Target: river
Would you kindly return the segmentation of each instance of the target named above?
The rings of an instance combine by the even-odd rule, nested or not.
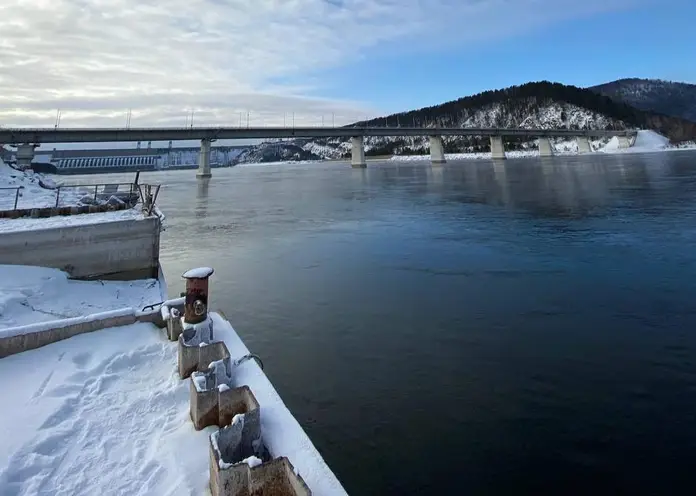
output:
[[[172,296],[184,288],[179,275],[192,266],[212,265],[212,307],[224,310],[251,350],[261,356],[279,393],[351,495],[394,494],[676,493],[696,484],[693,462],[696,442],[696,152],[675,152],[638,155],[565,157],[505,161],[460,161],[434,168],[427,162],[374,162],[364,171],[337,163],[252,166],[213,170],[212,181],[196,181],[194,170],[143,174],[142,180],[165,184],[158,203],[168,218],[160,252]],[[95,183],[108,176],[83,178]]]

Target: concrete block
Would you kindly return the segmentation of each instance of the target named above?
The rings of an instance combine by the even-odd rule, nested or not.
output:
[[[231,465],[223,461],[211,440],[210,457],[210,489],[213,496],[251,496],[255,495],[274,496],[311,496],[311,491],[302,478],[296,471],[290,461],[285,457],[278,458],[259,465],[252,463],[242,462]]]
[[[136,323],[136,316],[130,312],[119,316],[115,311],[113,316],[93,319],[87,319],[80,317],[36,324],[34,327],[41,329],[34,332],[14,333],[12,328],[2,330],[4,337],[0,337],[0,358],[41,347],[82,334],[108,328],[130,325]]]
[[[66,271],[74,278],[87,279],[137,273],[139,277],[155,277],[158,271],[159,259],[159,241],[161,222],[156,216],[143,219],[81,225],[27,231],[7,232],[0,236],[0,264],[44,266]],[[38,218],[39,208],[26,212]],[[78,207],[78,212],[90,207]]]
[[[260,411],[257,403],[257,407],[247,412],[235,415],[230,423],[224,426],[216,432],[210,435],[210,439],[213,450],[219,465],[230,465],[238,463],[247,458],[254,456],[261,457],[263,453],[261,434]]]
[[[213,342],[213,338],[212,319],[208,318],[207,320],[194,326],[188,326],[184,323],[184,328],[178,339],[178,362],[179,374],[182,379],[188,378],[194,371],[203,372],[207,371],[210,364],[230,357],[229,352],[224,342]]]
[[[177,309],[170,309],[170,317],[167,321],[167,333],[169,341],[178,341],[180,336],[183,334],[183,327],[181,319],[181,311]]]
[[[258,402],[249,388],[245,386],[233,388],[233,369],[234,365],[229,357],[212,363],[206,372],[193,372],[191,376],[190,389],[190,415],[195,428],[199,430],[212,425],[222,426],[229,425],[237,414],[249,414],[257,418],[259,406]]]

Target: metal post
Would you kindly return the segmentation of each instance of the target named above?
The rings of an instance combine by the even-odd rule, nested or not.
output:
[[[59,205],[60,187],[60,186],[57,188],[56,201],[55,207],[57,208]]]
[[[94,202],[96,205],[97,199],[97,195],[98,185],[95,185],[94,198]]]
[[[15,200],[14,204],[14,208],[12,209],[16,210],[17,208],[19,195],[20,189],[23,187],[18,187],[16,190]]]
[[[206,267],[189,270],[181,276],[186,279],[185,304],[185,308],[184,321],[189,324],[195,324],[203,322],[207,319],[208,313],[209,278],[215,271],[211,268]]]

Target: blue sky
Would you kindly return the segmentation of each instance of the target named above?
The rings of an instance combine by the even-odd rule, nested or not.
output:
[[[354,99],[369,99],[369,103],[388,112],[396,112],[435,104],[491,89],[501,88],[530,81],[547,80],[584,87],[627,77],[656,78],[696,83],[696,1],[648,3],[616,12],[602,13],[583,18],[566,20],[548,25],[534,31],[472,46],[455,42],[424,53],[380,53],[378,47],[357,63],[327,72],[320,78],[329,84],[323,90],[324,96]]]
[[[625,77],[652,77],[696,83],[695,0],[167,0],[4,0],[0,5],[0,126],[54,126],[59,108],[62,127],[124,126],[130,110],[131,126],[185,126],[192,111],[196,125],[236,125],[248,115],[251,126],[290,125],[294,113],[296,125],[318,125],[322,122],[341,124],[438,103],[490,89],[544,79],[583,86]]]

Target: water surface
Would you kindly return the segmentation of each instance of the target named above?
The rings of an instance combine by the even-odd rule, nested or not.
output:
[[[696,153],[679,152],[662,154],[458,162],[436,168],[424,163],[380,162],[358,171],[337,163],[214,169],[211,182],[196,181],[193,170],[143,175],[145,179],[165,183],[160,203],[168,218],[161,254],[172,295],[183,289],[179,274],[194,266],[209,265],[217,269],[212,284],[213,307],[224,310],[250,349],[261,356],[278,391],[351,494],[464,494],[677,493],[696,484],[693,462],[696,451]]]

